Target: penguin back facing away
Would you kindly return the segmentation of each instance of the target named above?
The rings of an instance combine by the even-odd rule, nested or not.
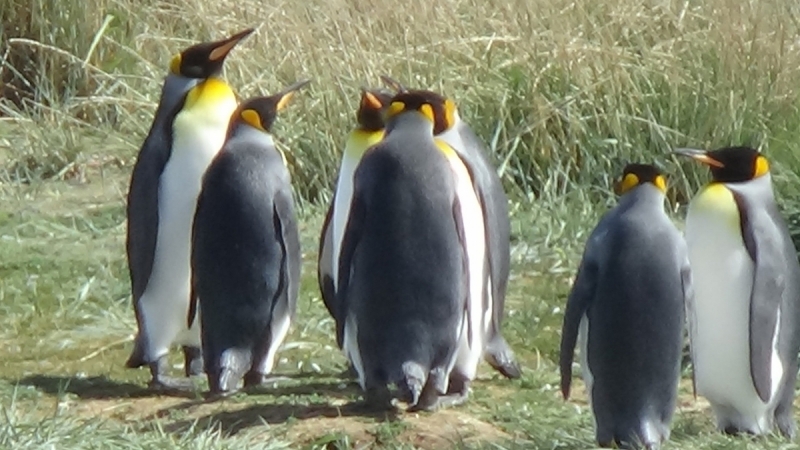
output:
[[[429,409],[440,405],[440,398],[448,393],[450,374],[456,362],[456,354],[464,323],[468,292],[466,267],[455,183],[448,160],[434,141],[430,117],[415,110],[407,110],[388,121],[386,138],[366,152],[354,175],[353,199],[342,245],[337,296],[339,326],[337,333],[343,343],[343,349],[355,368],[368,402],[378,406],[387,405],[390,397],[389,385],[395,384],[412,409]]]
[[[203,358],[211,392],[217,393],[235,390],[243,377],[245,386],[260,384],[273,367],[277,350],[287,333],[296,308],[301,260],[299,239],[289,173],[282,152],[275,147],[270,131],[276,113],[284,107],[295,91],[308,82],[300,82],[273,96],[249,99],[233,115],[225,145],[211,164],[204,178],[193,228],[192,277],[192,306],[188,319],[190,323],[195,319],[195,312],[200,311]]]
[[[665,178],[654,166],[629,163],[617,187],[622,195],[617,206],[605,214],[589,237],[577,275],[568,299],[562,332],[560,363],[562,394],[569,398],[574,347],[580,340],[581,366],[596,423],[596,439],[601,446],[621,445],[626,448],[657,448],[669,437],[671,420],[676,404],[681,358],[685,299],[691,292],[691,276],[685,244],[680,234],[664,211]]]

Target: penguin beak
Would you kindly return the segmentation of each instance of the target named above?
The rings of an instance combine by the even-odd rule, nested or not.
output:
[[[224,60],[230,51],[243,39],[253,33],[256,29],[250,28],[238,33],[226,39],[212,43],[211,46],[211,50],[208,56],[209,61],[213,61],[215,62]]]
[[[712,167],[723,168],[725,164],[709,156],[707,152],[703,150],[687,148],[674,149],[673,153],[683,156],[686,156]]]
[[[276,111],[281,111],[286,107],[296,91],[304,87],[309,84],[313,80],[307,79],[295,83],[287,88],[279,95],[278,93],[279,99],[276,105]]]
[[[406,92],[408,89],[398,81],[386,75],[380,75],[381,80],[388,86],[392,89],[396,91],[396,93]]]

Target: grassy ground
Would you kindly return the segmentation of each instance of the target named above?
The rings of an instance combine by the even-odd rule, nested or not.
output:
[[[89,170],[83,182],[46,182],[25,186],[4,187],[0,215],[0,314],[4,318],[0,336],[0,392],[3,416],[0,420],[0,448],[12,448],[231,448],[243,445],[253,448],[490,448],[583,449],[592,447],[592,421],[580,380],[573,400],[565,403],[558,397],[556,360],[561,313],[582,235],[579,230],[567,228],[556,234],[549,214],[572,215],[578,223],[592,220],[592,214],[575,208],[558,210],[536,207],[514,213],[514,268],[508,302],[507,336],[524,365],[525,377],[513,382],[500,378],[484,364],[468,405],[432,414],[371,415],[358,408],[359,389],[341,377],[345,362],[334,346],[332,323],[322,306],[313,280],[317,229],[320,225],[320,211],[307,207],[303,219],[304,276],[298,316],[281,354],[276,373],[287,378],[253,393],[207,404],[202,398],[205,381],[198,381],[198,394],[185,398],[152,396],[145,389],[147,371],[123,369],[135,325],[129,302],[123,247],[124,215],[123,196],[128,174],[116,169],[104,172]],[[702,400],[693,400],[685,378],[670,449],[795,449],[778,438],[734,439],[715,434],[707,406]]]
[[[771,159],[782,206],[800,236],[797,143],[800,139],[800,54],[797,3],[774,0],[756,2],[631,0],[576,2],[569,0],[410,0],[401,6],[379,0],[240,1],[96,0],[78,1],[8,0],[0,4],[0,312],[0,448],[266,448],[486,448],[583,449],[593,447],[592,418],[579,380],[573,399],[565,403],[557,393],[557,347],[565,297],[587,233],[611,202],[610,180],[627,160],[658,161],[671,176],[671,208],[679,222],[685,200],[705,178],[691,165],[680,166],[665,154],[672,146],[758,145]],[[500,378],[483,365],[468,405],[432,414],[366,415],[357,406],[359,391],[340,376],[345,361],[335,348],[332,323],[321,304],[313,276],[322,205],[330,198],[343,136],[351,126],[359,84],[374,85],[384,72],[412,85],[434,88],[455,97],[463,115],[487,142],[512,199],[514,240],[506,335],[525,367],[524,378],[512,382]],[[259,30],[230,55],[226,75],[243,96],[275,91],[299,78],[314,77],[314,82],[279,119],[276,129],[280,143],[287,147],[303,220],[304,276],[297,319],[280,355],[277,372],[288,378],[260,391],[209,404],[199,394],[186,398],[150,396],[144,389],[147,371],[123,369],[135,328],[124,256],[124,197],[134,156],[150,123],[168,55],[194,41],[219,37],[253,25]],[[669,449],[797,449],[779,438],[733,439],[715,433],[706,402],[693,399],[684,378]]]

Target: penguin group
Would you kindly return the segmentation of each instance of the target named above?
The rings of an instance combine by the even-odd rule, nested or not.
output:
[[[506,193],[481,141],[459,116],[454,102],[434,92],[409,89],[388,76],[382,78],[388,88],[362,89],[356,127],[346,139],[337,186],[319,239],[318,280],[323,301],[336,325],[336,342],[349,362],[369,404],[385,408],[404,400],[410,410],[429,410],[464,403],[482,358],[507,378],[520,378],[521,369],[500,331],[510,265],[510,225]],[[277,353],[294,319],[300,282],[301,252],[290,174],[283,151],[277,147],[270,130],[278,114],[309,80],[297,82],[277,93],[241,101],[222,77],[224,59],[253,29],[248,29],[223,40],[193,45],[172,58],[153,123],[136,160],[129,189],[127,251],[138,331],[127,367],[149,366],[152,389],[185,389],[192,386],[191,376],[205,374],[212,396],[262,384],[272,371]],[[184,348],[186,379],[167,376],[167,353],[174,344]]]
[[[568,298],[563,322],[560,355],[561,390],[565,400],[570,394],[574,347],[580,346],[581,368],[595,420],[595,435],[599,446],[656,449],[669,438],[671,419],[675,409],[681,366],[684,329],[688,329],[694,393],[709,400],[719,430],[728,434],[763,435],[777,428],[784,437],[793,438],[796,432],[793,409],[800,343],[800,264],[785,221],[778,211],[766,157],[750,147],[730,147],[709,151],[678,148],[675,153],[709,166],[712,180],[689,203],[684,232],[680,233],[665,212],[666,176],[653,164],[627,164],[617,185],[619,203],[604,215],[590,235]]]
[[[800,266],[785,222],[775,203],[767,158],[753,148],[732,147],[711,151],[679,149],[674,152],[709,166],[712,180],[691,200],[682,233],[665,212],[666,175],[655,164],[626,164],[616,185],[619,203],[603,216],[589,237],[567,301],[562,328],[559,366],[563,398],[570,398],[575,347],[595,421],[595,436],[599,446],[655,449],[668,439],[677,399],[684,334],[688,330],[695,393],[708,399],[721,432],[763,434],[776,428],[790,439],[795,433],[792,406],[800,345]],[[510,272],[510,227],[508,198],[485,145],[461,116],[454,101],[436,92],[411,88],[385,75],[382,88],[362,87],[354,128],[345,139],[338,177],[319,237],[316,277],[322,300],[335,325],[335,339],[369,405],[387,407],[403,401],[409,411],[432,410],[466,402],[481,359],[507,379],[521,378],[521,367],[501,331]],[[271,129],[278,115],[310,80],[299,81],[274,93],[241,100],[222,76],[226,56],[254,30],[249,28],[226,39],[192,45],[171,59],[156,113],[133,168],[127,200],[127,255],[138,331],[126,367],[149,367],[153,389],[184,389],[192,385],[191,376],[206,375],[211,395],[221,395],[265,382],[275,365],[276,355],[294,320],[300,284],[301,250],[290,172],[284,152],[274,141]],[[172,346],[182,346],[186,378],[168,377],[167,355]]]

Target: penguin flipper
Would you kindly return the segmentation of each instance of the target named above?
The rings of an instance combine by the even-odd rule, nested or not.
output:
[[[488,150],[483,142],[466,123],[462,122],[457,131],[464,146],[463,153],[458,153],[473,180],[473,186],[480,202],[484,217],[484,225],[486,236],[488,265],[492,284],[492,318],[488,332],[488,343],[484,359],[496,370],[509,379],[521,378],[521,369],[509,345],[500,332],[504,313],[505,295],[510,269],[510,224],[508,208],[508,200],[499,177],[489,159]]]
[[[344,341],[344,327],[347,320],[347,293],[349,285],[353,255],[362,235],[363,220],[366,212],[364,203],[357,191],[354,190],[351,202],[350,212],[342,240],[341,251],[339,256],[338,287],[336,294],[336,317],[341,318],[336,323],[336,337],[338,346],[342,348]]]
[[[588,256],[588,248],[579,268],[567,302],[562,329],[559,360],[560,372],[560,383],[562,395],[565,400],[569,398],[572,376],[572,364],[581,321],[588,309],[594,296],[597,272],[597,264]]]
[[[332,269],[334,262],[332,259],[332,228],[331,223],[333,215],[333,207],[336,199],[335,193],[327,210],[321,231],[318,252],[318,265],[317,276],[320,293],[325,306],[331,316],[336,320],[335,290],[332,276],[333,272]]]
[[[692,281],[691,271],[687,257],[684,261],[680,270],[682,289],[684,296],[684,304],[689,328],[690,344],[689,349],[692,362],[692,378],[691,376],[693,396],[696,400],[697,397],[695,363],[696,359],[694,352],[694,347],[691,343],[692,336],[696,336],[696,327],[694,295],[694,291]]]
[[[127,217],[126,252],[132,291],[133,305],[138,326],[141,332],[143,318],[141,316],[139,301],[147,286],[153,268],[159,222],[158,202],[160,177],[170,156],[169,145],[155,126],[142,146],[133,169],[127,197],[126,213]],[[126,362],[126,367],[132,368],[139,367],[148,363],[145,359],[146,353],[142,339],[137,338],[134,349]]]
[[[786,273],[785,260],[783,253],[784,244],[781,240],[785,231],[776,228],[776,218],[782,221],[776,207],[772,205],[775,210],[765,214],[751,214],[752,208],[745,197],[734,191],[734,196],[739,210],[741,231],[746,249],[754,264],[754,276],[750,300],[750,369],[756,391],[763,402],[768,402],[772,396],[772,363],[773,345],[785,284]]]
[[[287,187],[276,193],[274,200],[274,212],[280,228],[281,247],[284,253],[284,263],[282,269],[283,282],[281,294],[277,297],[276,302],[273,306],[273,314],[288,314],[291,319],[295,314],[300,281],[302,260],[298,226],[291,189]]]
[[[197,226],[197,221],[193,220],[191,230],[190,269],[190,286],[189,305],[187,317],[187,328],[191,328],[193,325],[197,315],[198,305],[199,300],[196,291],[196,285],[197,279],[195,275],[195,263],[196,259],[194,255],[196,230]],[[195,213],[195,218],[202,215],[205,208],[205,200],[204,189],[201,189],[196,202]]]
[[[521,377],[521,368],[510,346],[501,334],[501,326],[504,313],[505,288],[509,274],[509,260],[510,256],[509,233],[510,226],[499,226],[499,220],[492,215],[498,213],[488,204],[487,194],[481,185],[475,187],[484,215],[485,240],[488,245],[486,254],[491,283],[492,309],[492,318],[489,326],[487,344],[484,359],[496,370],[509,379],[517,379]],[[507,208],[503,207],[506,217],[505,222],[507,222]]]

